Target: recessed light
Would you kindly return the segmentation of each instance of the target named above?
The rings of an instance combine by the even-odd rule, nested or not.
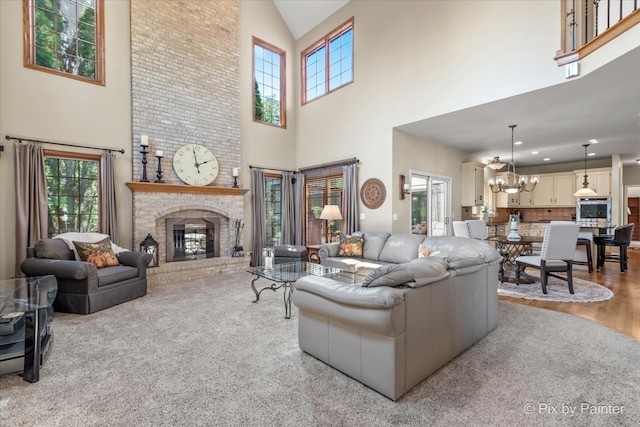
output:
[[[521,141],[517,141],[513,143],[515,144],[513,145],[520,145],[524,143]]]
[[[598,140],[596,139],[590,139],[589,142],[593,144],[597,144],[598,142]]]
[[[543,161],[549,161],[552,159],[548,158],[544,158]]]
[[[597,154],[592,152],[587,154],[589,155],[587,156],[594,156]]]
[[[638,161],[636,162],[640,164],[640,159],[635,160]]]
[[[539,152],[537,151],[532,151],[531,154],[534,155],[539,154]]]

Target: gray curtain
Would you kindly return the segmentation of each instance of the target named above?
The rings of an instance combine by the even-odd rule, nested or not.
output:
[[[343,166],[343,186],[342,209],[342,214],[343,218],[342,225],[342,233],[347,235],[359,230],[358,219],[358,207],[357,172],[357,163],[348,164]]]
[[[305,175],[299,172],[294,174],[295,180],[295,184],[294,188],[296,201],[294,209],[294,220],[295,224],[294,233],[295,237],[294,244],[299,245],[304,245],[304,228],[305,224],[304,213],[304,199]]]
[[[304,173],[283,172],[282,187],[282,242],[283,244],[304,245],[303,191],[304,189]]]
[[[282,194],[281,239],[281,244],[295,244],[296,231],[295,214],[296,201],[295,184],[293,183],[295,174],[292,172],[282,172]]]
[[[16,258],[15,271],[15,277],[25,277],[20,270],[20,264],[26,257],[27,247],[32,246],[40,239],[47,237],[48,213],[48,199],[43,150],[41,145],[36,143],[16,144],[15,151],[16,213],[16,247],[15,254]]]
[[[115,154],[110,152],[103,152],[101,156],[101,205],[102,209],[101,216],[101,232],[109,235],[113,243],[118,244],[117,208],[116,199],[115,172],[114,173]]]
[[[253,218],[253,240],[251,260],[251,266],[257,266],[262,265],[262,250],[264,246],[266,238],[266,223],[265,200],[264,173],[261,169],[251,168],[251,186],[252,196]]]

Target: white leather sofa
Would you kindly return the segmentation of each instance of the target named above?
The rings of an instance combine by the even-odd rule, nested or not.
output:
[[[491,331],[497,324],[497,293],[499,264],[502,259],[499,253],[486,242],[458,237],[422,237],[416,245],[410,235],[389,235],[399,257],[415,249],[415,259],[395,265],[388,261],[378,270],[373,271],[364,284],[349,284],[327,277],[306,276],[295,282],[292,300],[299,310],[299,345],[303,351],[359,381],[391,399],[396,400],[431,374]],[[430,251],[439,253],[432,257],[416,259],[420,242]],[[373,286],[380,282],[389,286]],[[410,279],[401,284],[402,277]],[[417,265],[419,273],[412,271]]]

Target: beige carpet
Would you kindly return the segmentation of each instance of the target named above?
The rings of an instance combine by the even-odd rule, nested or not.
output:
[[[400,399],[395,403],[299,350],[297,343],[297,311],[294,307],[291,320],[285,320],[281,289],[275,293],[265,291],[256,305],[248,274],[238,274],[179,284],[156,287],[145,297],[88,316],[61,314],[54,319],[55,345],[38,383],[28,384],[16,375],[0,378],[0,426],[353,426],[515,426],[565,425],[586,426],[640,426],[640,370],[638,366],[639,342],[579,317],[503,302],[499,303],[499,324],[495,330]],[[561,413],[562,405],[576,411],[572,416]],[[596,404],[600,414],[588,413]]]

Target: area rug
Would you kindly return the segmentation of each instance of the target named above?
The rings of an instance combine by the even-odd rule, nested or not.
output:
[[[546,301],[569,302],[596,302],[608,300],[614,296],[613,292],[609,289],[599,284],[574,277],[573,280],[574,294],[570,294],[567,282],[550,276],[547,285],[547,290],[548,294],[544,294],[539,279],[539,271],[527,271],[527,275],[537,280],[531,284],[515,284],[506,282],[499,284],[498,291],[498,295],[511,297]]]

